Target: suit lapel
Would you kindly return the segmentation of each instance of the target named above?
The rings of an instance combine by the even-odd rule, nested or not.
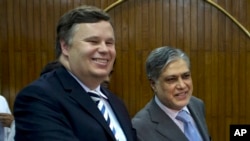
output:
[[[155,102],[154,99],[152,99],[149,104],[148,107],[149,107],[149,111],[151,118],[152,123],[158,124],[156,130],[161,134],[167,138],[165,139],[172,140],[176,140],[187,141],[187,139],[183,133],[170,117],[162,111],[159,107]]]
[[[204,128],[204,123],[200,120],[202,119],[204,115],[199,115],[203,113],[198,112],[197,106],[198,107],[200,106],[196,104],[195,106],[195,104],[192,98],[191,97],[190,102],[187,107],[188,107],[189,110],[193,118],[200,133],[204,141],[206,137],[204,136],[207,134],[205,129]]]
[[[115,140],[114,136],[112,132],[106,122],[103,116],[99,110],[96,105],[91,98],[75,79],[67,72],[65,68],[61,67],[63,68],[58,69],[57,72],[58,79],[60,80],[65,90],[69,92],[69,97],[70,97],[79,104],[81,108],[82,108],[86,111],[102,126],[110,135]]]
[[[109,103],[119,123],[127,139],[128,140],[132,140],[131,133],[129,133],[127,132],[131,130],[128,124],[128,122],[131,122],[130,120],[128,121],[126,119],[131,117],[128,117],[128,115],[124,115],[124,112],[128,112],[123,110],[125,109],[123,109],[121,104],[118,102],[123,102],[119,100],[115,95],[104,89],[102,89],[102,92],[107,96],[108,100]]]

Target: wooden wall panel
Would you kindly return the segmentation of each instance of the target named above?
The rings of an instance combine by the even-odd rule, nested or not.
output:
[[[114,21],[114,25],[117,41],[117,58],[111,82],[111,90],[123,99],[129,110],[131,117],[149,101],[153,95],[145,73],[145,61],[150,51],[155,48],[166,45],[177,47],[182,49],[190,56],[192,68],[192,74],[194,86],[194,95],[204,100],[206,107],[206,114],[208,126],[214,141],[229,141],[229,125],[233,123],[250,124],[250,111],[246,108],[250,106],[249,100],[250,68],[250,37],[234,22],[226,15],[221,11],[204,0],[124,0],[124,2],[110,10],[109,13]],[[62,14],[70,9],[83,4],[89,4],[104,8],[117,0],[4,0],[0,0],[0,63],[0,91],[7,99],[12,110],[15,97],[19,90],[38,77],[41,70],[46,63],[54,59],[55,33],[56,24],[59,18]],[[228,12],[244,26],[250,32],[250,0],[213,0]]]

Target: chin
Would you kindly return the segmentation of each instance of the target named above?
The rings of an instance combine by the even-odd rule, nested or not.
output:
[[[106,71],[96,71],[95,74],[102,77],[106,77],[108,74],[108,72]]]
[[[176,105],[180,111],[183,107],[187,106],[189,101],[180,101],[182,102],[178,102]]]

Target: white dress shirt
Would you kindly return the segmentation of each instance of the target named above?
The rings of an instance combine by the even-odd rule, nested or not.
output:
[[[6,100],[3,96],[0,95],[0,113],[7,113],[11,114],[11,112],[9,108],[8,104]],[[2,136],[0,137],[0,141],[4,140],[2,141],[7,141],[8,136],[10,132],[10,128],[6,127],[3,127],[1,123],[0,124],[0,129],[1,127],[0,132],[2,131],[4,136]]]

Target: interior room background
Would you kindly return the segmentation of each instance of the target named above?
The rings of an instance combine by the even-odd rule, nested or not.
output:
[[[167,45],[180,48],[186,52],[190,56],[191,62],[191,69],[194,86],[194,95],[204,100],[206,107],[206,117],[208,125],[213,141],[229,141],[229,124],[250,124],[250,88],[250,36],[249,32],[250,28],[250,0],[122,0],[21,0],[0,0],[0,93],[6,97],[12,110],[15,97],[19,90],[38,77],[41,70],[48,62],[55,59],[54,51],[55,43],[55,29],[57,21],[62,14],[72,8],[85,4],[94,5],[106,10],[113,18],[116,37],[116,41],[117,59],[112,76],[110,89],[122,99],[123,99],[131,115],[131,117],[149,101],[153,95],[145,73],[145,60],[149,52],[154,48]]]

